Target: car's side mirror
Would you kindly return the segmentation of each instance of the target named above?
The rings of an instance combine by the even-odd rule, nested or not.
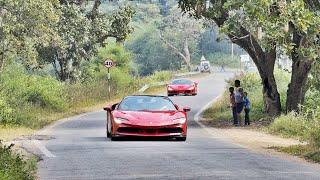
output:
[[[198,83],[199,82],[194,82],[197,87]]]
[[[105,111],[113,111],[116,107],[118,104],[119,103],[115,103],[117,104],[109,105],[103,108]]]
[[[184,112],[188,112],[192,110],[191,109],[190,107],[184,107],[183,110]]]

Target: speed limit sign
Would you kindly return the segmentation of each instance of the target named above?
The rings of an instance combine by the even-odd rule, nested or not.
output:
[[[112,60],[108,59],[106,61],[105,59],[104,66],[107,68],[111,68],[114,64]]]

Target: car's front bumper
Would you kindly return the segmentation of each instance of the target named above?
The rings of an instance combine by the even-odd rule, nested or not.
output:
[[[117,124],[119,125],[115,125],[113,135],[118,137],[121,136],[131,136],[150,137],[185,137],[187,134],[187,129],[186,124],[182,124],[163,126],[140,126],[124,124]]]

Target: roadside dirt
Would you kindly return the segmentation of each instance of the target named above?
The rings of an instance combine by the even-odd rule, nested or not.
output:
[[[241,127],[237,128],[216,129],[214,130],[217,131],[221,134],[228,137],[233,141],[249,148],[256,149],[265,149],[269,148],[273,146],[289,146],[293,145],[304,144],[303,143],[295,139],[284,138],[276,136],[271,135],[266,133],[251,129],[248,129]]]
[[[300,157],[292,155],[277,151],[273,147],[285,147],[293,145],[302,145],[306,143],[300,141],[296,139],[289,138],[285,138],[269,134],[260,130],[255,127],[231,127],[231,126],[220,128],[216,128],[208,125],[205,120],[202,119],[200,122],[207,126],[207,128],[215,134],[226,140],[238,145],[251,151],[255,153],[263,154],[267,156],[279,157],[279,158],[297,162],[301,163],[305,163],[320,168],[320,164],[310,162]]]

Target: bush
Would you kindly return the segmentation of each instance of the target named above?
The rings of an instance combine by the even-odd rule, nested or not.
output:
[[[293,112],[286,115],[282,115],[274,120],[274,122],[270,125],[269,130],[272,133],[279,134],[283,135],[287,137],[296,137],[305,138],[306,132],[307,131],[309,126],[310,126],[310,122],[302,115],[297,114]]]
[[[153,82],[162,82],[170,80],[172,77],[172,73],[168,71],[157,71],[150,77]]]
[[[308,140],[312,146],[320,148],[320,125],[318,124],[314,126],[310,128],[310,129],[307,134]]]
[[[229,104],[229,94],[228,89],[230,86],[234,86],[234,81],[238,78],[241,82],[241,84],[244,89],[244,91],[248,92],[248,96],[251,102],[251,106],[250,117],[251,121],[256,121],[266,116],[264,112],[264,105],[262,91],[262,86],[261,79],[258,73],[245,73],[247,74],[242,74],[228,80],[227,83],[227,89],[226,89],[223,97],[218,101],[210,108],[204,112],[205,118],[209,119],[207,124],[215,125],[218,123],[212,123],[215,122],[219,122],[219,124],[223,124],[225,127],[226,121],[230,121],[232,118],[231,110],[227,107]],[[275,77],[277,82],[279,92],[282,98],[281,102],[284,108],[285,103],[287,86],[290,78],[290,74],[284,71],[276,70],[275,73]],[[212,122],[208,122],[212,119],[214,121]]]
[[[312,113],[304,114],[303,112],[299,114],[292,112],[285,115],[283,115],[275,119],[275,121],[271,124],[269,128],[268,128],[271,133],[283,135],[287,137],[296,137],[302,140],[309,142],[310,145],[320,148],[320,120],[315,116],[317,115],[312,115]]]
[[[0,80],[0,124],[21,125],[30,127],[30,126],[34,120],[40,118],[38,113],[36,113],[35,109],[44,109],[50,111],[55,111],[59,112],[63,111],[67,108],[66,99],[64,92],[64,84],[58,81],[52,77],[46,76],[31,75],[26,72],[23,67],[10,65],[2,74]]]
[[[0,179],[3,180],[16,180],[20,179],[27,180],[31,180],[35,179],[36,164],[35,160],[24,160],[22,156],[13,152],[12,150],[12,146],[7,147],[2,145],[0,140]]]
[[[14,111],[10,106],[3,95],[1,93],[0,95],[0,124],[6,124],[10,122],[12,122],[13,118]]]
[[[51,108],[57,110],[63,110],[66,106],[65,102],[65,98],[63,95],[63,84],[54,78],[49,76],[45,77],[34,75],[30,75],[25,72],[22,67],[18,67],[12,66],[5,71],[1,77],[2,94],[6,94],[7,98],[9,101],[8,103],[19,108],[24,105],[28,106],[30,104],[38,105],[45,108]]]
[[[233,57],[229,54],[218,52],[214,53],[212,53],[207,55],[206,58],[212,65],[217,66],[225,65],[225,66],[233,68],[239,67],[240,59],[240,57],[238,56],[234,56],[233,60],[232,58]]]

